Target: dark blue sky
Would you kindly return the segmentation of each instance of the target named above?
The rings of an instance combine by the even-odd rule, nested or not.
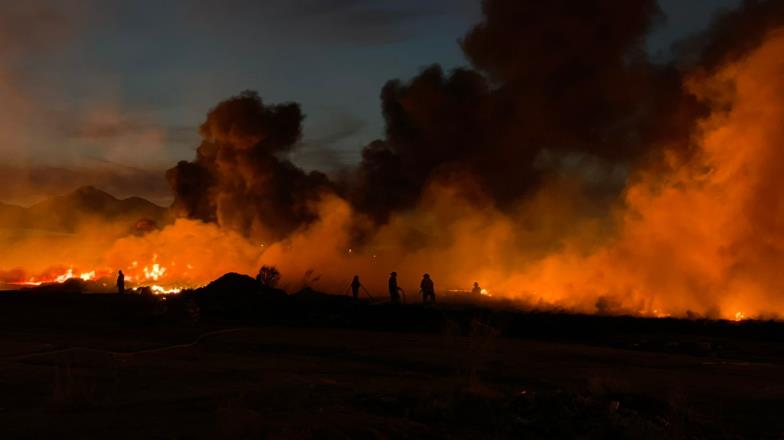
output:
[[[438,62],[447,69],[466,64],[456,41],[479,19],[479,0],[132,0],[36,0],[24,2],[0,0],[0,115],[0,129],[5,135],[0,148],[0,160],[7,166],[57,165],[75,168],[162,169],[181,159],[191,159],[198,140],[196,129],[210,106],[245,89],[256,89],[266,102],[297,101],[306,114],[304,143],[293,159],[306,167],[329,169],[357,161],[362,145],[384,134],[378,97],[382,85],[391,78],[412,78],[422,67]],[[671,41],[705,27],[717,8],[733,6],[739,0],[659,0],[670,19],[648,40],[652,52],[664,57]]]

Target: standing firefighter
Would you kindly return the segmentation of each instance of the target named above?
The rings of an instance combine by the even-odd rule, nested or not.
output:
[[[423,298],[423,303],[427,303],[429,301],[435,304],[435,297],[434,284],[429,274],[425,273],[422,280],[420,284],[421,291]]]
[[[391,304],[400,304],[400,290],[402,290],[398,287],[397,276],[397,272],[392,272],[389,279],[388,283],[388,287],[390,298]]]
[[[119,270],[116,284],[118,291],[119,294],[124,294],[125,290],[124,282],[125,278],[124,274],[123,274],[122,270]]]
[[[361,286],[360,280],[358,275],[355,275],[351,283],[351,287],[353,298],[354,300],[358,300],[359,294],[359,290]]]

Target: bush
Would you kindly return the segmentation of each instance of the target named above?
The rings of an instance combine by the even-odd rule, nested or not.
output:
[[[275,287],[280,279],[280,274],[276,267],[264,265],[261,268],[256,278],[257,281],[262,287],[270,289]]]

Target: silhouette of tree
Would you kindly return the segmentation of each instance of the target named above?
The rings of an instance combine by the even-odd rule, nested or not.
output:
[[[275,266],[271,266],[263,265],[260,269],[256,279],[262,287],[267,288],[274,288],[277,284],[280,279],[280,273]]]

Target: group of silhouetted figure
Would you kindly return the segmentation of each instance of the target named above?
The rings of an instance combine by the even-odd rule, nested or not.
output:
[[[434,283],[429,274],[425,273],[420,283],[420,291],[423,303],[436,303],[436,297]],[[391,272],[388,282],[388,290],[391,304],[401,304],[401,298],[405,299],[405,291],[399,287],[396,272]],[[359,299],[360,289],[364,289],[366,293],[370,296],[367,291],[361,283],[358,275],[355,275],[350,285],[352,295],[355,300]],[[119,294],[125,293],[125,276],[121,270],[119,270],[116,284]],[[478,282],[474,282],[473,288],[471,291],[472,296],[481,296],[482,290],[479,286]]]
[[[427,272],[420,283],[420,292],[422,295],[423,303],[435,303],[436,299],[434,283]],[[388,290],[390,298],[390,302],[393,304],[401,304],[401,298],[405,298],[405,293],[403,289],[399,287],[396,272],[392,272],[388,281]],[[360,288],[364,289],[361,283],[358,275],[355,275],[350,285],[352,292],[353,299],[359,299]]]
[[[422,303],[436,303],[436,296],[434,282],[428,273],[425,273],[420,283],[420,293],[422,296]],[[397,272],[391,272],[388,282],[388,291],[391,304],[400,304],[401,300],[405,300],[405,291],[398,286]],[[355,275],[350,285],[353,298],[359,300],[360,289],[365,289],[361,283],[358,275]],[[483,290],[479,286],[478,282],[474,282],[471,292],[472,296],[480,296]]]

